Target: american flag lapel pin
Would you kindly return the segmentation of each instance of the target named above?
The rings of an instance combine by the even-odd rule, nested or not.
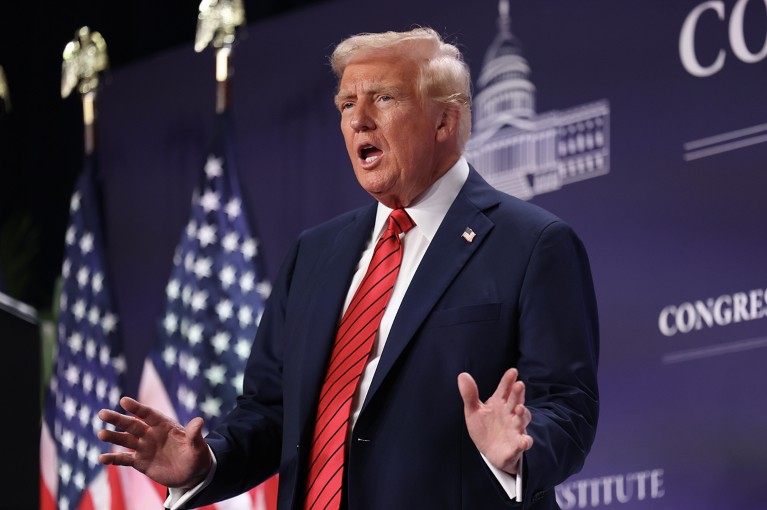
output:
[[[474,238],[476,234],[470,227],[466,227],[466,228],[461,237],[465,239],[467,243],[472,243]]]

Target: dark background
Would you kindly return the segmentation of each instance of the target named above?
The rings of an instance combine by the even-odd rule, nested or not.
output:
[[[101,2],[93,0],[60,2],[4,2],[0,16],[0,65],[4,70],[10,93],[11,110],[0,110],[0,291],[33,306],[44,313],[50,308],[63,253],[63,240],[68,218],[68,202],[76,178],[81,169],[83,154],[83,130],[81,101],[75,89],[66,100],[60,96],[62,54],[65,47],[82,25],[100,33],[106,41],[111,71],[125,67],[164,51],[182,45],[193,45],[200,2],[193,0],[164,0],[160,2]],[[247,24],[317,3],[321,0],[244,0]],[[101,78],[109,81],[109,70]]]

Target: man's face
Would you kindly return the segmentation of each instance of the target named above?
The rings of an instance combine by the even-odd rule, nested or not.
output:
[[[408,206],[449,168],[444,166],[438,133],[443,109],[429,100],[421,98],[418,86],[418,65],[412,60],[388,54],[378,54],[353,60],[345,69],[340,82],[336,103],[341,113],[341,128],[354,171],[361,186],[383,204],[393,208]]]

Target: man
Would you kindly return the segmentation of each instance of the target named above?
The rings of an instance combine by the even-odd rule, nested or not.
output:
[[[131,466],[172,489],[167,505],[186,507],[207,504],[243,492],[279,471],[279,508],[413,509],[557,508],[553,487],[581,468],[594,437],[598,411],[597,381],[598,321],[588,260],[581,242],[568,226],[549,213],[494,190],[460,156],[470,132],[470,76],[458,50],[430,29],[420,28],[405,33],[361,34],[341,42],[331,58],[339,83],[336,101],[341,117],[341,127],[357,180],[378,203],[346,214],[303,233],[284,262],[258,330],[247,369],[243,395],[223,424],[202,439],[200,417],[184,427],[131,399],[122,398],[122,407],[139,418],[102,410],[99,417],[125,432],[101,430],[100,438],[136,451],[101,455],[101,463]]]

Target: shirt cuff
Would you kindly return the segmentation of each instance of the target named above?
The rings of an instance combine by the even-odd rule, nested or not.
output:
[[[522,490],[523,484],[523,464],[522,457],[520,457],[518,468],[518,473],[516,476],[499,469],[492,465],[484,455],[480,451],[480,455],[510,499],[517,502],[522,502],[523,498]]]
[[[164,503],[164,508],[171,510],[179,510],[183,508],[186,503],[200,492],[211,483],[215,473],[217,465],[216,457],[213,452],[209,447],[212,459],[212,465],[208,474],[204,480],[194,487],[190,489],[176,488],[168,488],[169,493]]]

